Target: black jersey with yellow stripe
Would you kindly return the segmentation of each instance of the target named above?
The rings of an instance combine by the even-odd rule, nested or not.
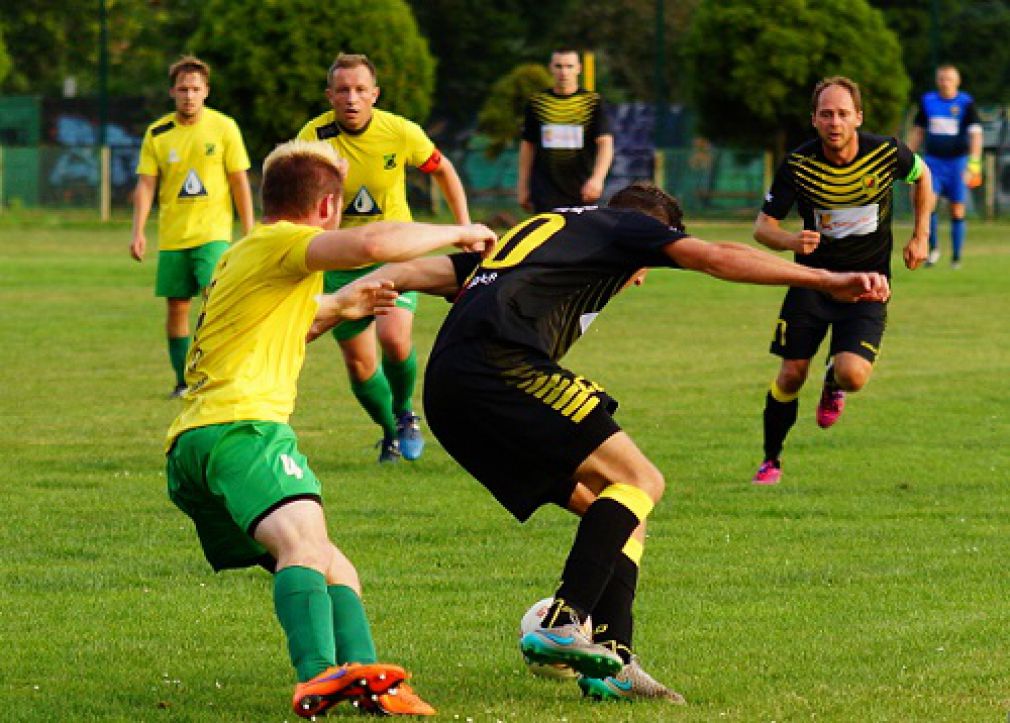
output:
[[[638,211],[589,207],[582,209],[564,209],[531,217],[503,236],[493,257],[482,260],[478,254],[459,254],[452,257],[462,289],[440,331],[432,353],[432,358],[458,343],[479,341],[493,348],[545,355],[554,362],[562,357],[614,295],[624,288],[640,268],[677,265],[664,251],[664,247],[686,235]]]
[[[825,157],[820,139],[813,139],[789,153],[778,169],[762,209],[763,213],[780,220],[786,216],[794,203],[806,229],[821,233],[820,244],[812,254],[796,254],[795,261],[805,265],[839,271],[876,271],[890,275],[890,259],[893,243],[892,226],[894,183],[899,180],[908,181],[915,168],[915,155],[904,143],[893,137],[858,133],[858,152],[852,161],[843,165],[834,164]]]
[[[535,146],[531,179],[531,192],[535,207],[541,211],[557,207],[581,205],[581,187],[592,173],[597,151],[596,141],[602,135],[608,135],[610,131],[602,97],[597,93],[581,89],[570,95],[561,95],[552,90],[547,90],[532,96],[527,103],[521,137]]]

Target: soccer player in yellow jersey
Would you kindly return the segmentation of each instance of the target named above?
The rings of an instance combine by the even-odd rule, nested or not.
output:
[[[210,67],[194,56],[184,56],[168,70],[176,111],[159,118],[146,131],[137,168],[138,180],[134,195],[133,227],[130,254],[138,262],[143,260],[147,245],[144,229],[157,189],[159,206],[159,251],[155,295],[167,298],[167,331],[169,355],[177,379],[172,397],[180,396],[184,388],[184,363],[190,343],[189,322],[190,299],[208,285],[216,263],[232,238],[233,199],[245,234],[253,225],[254,213],[247,173],[250,164],[239,129],[234,120],[204,105],[209,92]]]
[[[434,176],[458,224],[470,223],[466,195],[456,170],[415,122],[373,107],[379,96],[374,64],[364,55],[339,54],[329,70],[326,96],[333,109],[308,122],[298,134],[299,139],[328,141],[350,164],[341,227],[350,228],[382,220],[412,220],[406,196],[405,175],[407,163]],[[412,341],[413,316],[418,302],[416,293],[401,294],[393,311],[374,320],[369,318],[337,326],[332,332],[340,346],[355,398],[383,431],[379,462],[394,462],[401,456],[412,461],[420,456],[424,447],[417,416],[412,412],[412,400],[417,374],[416,354]],[[324,280],[329,293],[372,269],[363,269],[328,273]],[[379,364],[376,337],[383,354]]]
[[[432,716],[436,712],[404,683],[405,670],[377,662],[355,567],[329,539],[321,499],[321,488],[288,425],[305,352],[306,336],[316,313],[324,270],[411,259],[446,245],[489,251],[495,234],[481,225],[450,226],[389,222],[339,230],[347,165],[328,144],[295,140],[277,147],[265,160],[261,194],[265,220],[223,254],[214,274],[187,361],[184,408],[167,432],[168,495],[194,522],[206,558],[215,570],[262,565],[273,573],[275,611],[285,633],[298,680],[292,704],[297,715],[311,718],[344,699],[377,713]],[[328,310],[339,318],[359,318],[372,312],[376,295],[391,304],[394,293],[375,281],[347,285],[328,301]]]

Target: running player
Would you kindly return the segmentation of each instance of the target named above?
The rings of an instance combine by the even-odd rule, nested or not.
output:
[[[616,699],[647,697],[683,703],[682,697],[646,674],[633,650],[632,609],[644,546],[646,518],[664,493],[664,477],[612,418],[618,403],[598,384],[560,366],[559,361],[614,294],[641,278],[646,267],[662,266],[694,270],[731,281],[811,287],[845,301],[886,299],[887,278],[873,273],[836,273],[795,264],[742,244],[709,244],[685,233],[679,203],[655,186],[638,182],[614,194],[607,208],[560,209],[532,217],[504,235],[494,256],[483,261],[473,253],[386,265],[367,278],[393,281],[397,289],[412,289],[458,297],[439,332],[425,373],[424,408],[432,431],[448,452],[521,522],[546,503],[559,505],[582,517],[543,628],[522,638],[523,654],[538,662],[570,664],[584,676],[578,682],[587,696]],[[328,323],[325,302],[312,333],[321,333]],[[581,627],[590,614],[597,629],[595,641]]]
[[[322,271],[411,258],[449,244],[478,249],[494,241],[494,234],[482,226],[442,226],[389,222],[338,231],[347,165],[327,143],[292,141],[277,147],[265,160],[261,192],[265,221],[223,255],[212,281],[187,362],[187,389],[182,410],[167,434],[168,496],[193,520],[207,560],[215,570],[262,565],[274,574],[274,603],[298,680],[292,704],[297,715],[310,718],[346,698],[377,712],[430,716],[435,711],[406,685],[404,669],[377,663],[355,566],[328,539],[319,483],[300,451],[288,420],[293,408],[306,339],[322,287]],[[371,313],[370,296],[381,295],[380,284],[349,285],[327,301],[336,319],[360,318]]]
[[[379,95],[374,64],[364,55],[340,54],[328,71],[326,95],[333,109],[308,122],[297,135],[300,139],[328,141],[350,164],[342,227],[351,228],[382,220],[412,220],[406,196],[405,173],[408,164],[434,176],[458,224],[470,223],[464,188],[451,162],[441,154],[417,123],[373,107]],[[417,294],[401,294],[393,311],[374,320],[370,317],[337,326],[332,333],[340,346],[355,398],[382,430],[379,461],[416,460],[421,456],[424,444],[418,417],[411,408],[417,373],[417,356],[412,340],[413,317],[417,303]],[[325,275],[326,291],[333,291],[371,269],[367,268],[330,272]],[[375,340],[383,352],[380,366]]]
[[[915,269],[925,260],[932,194],[929,168],[903,143],[895,138],[861,133],[863,114],[859,86],[848,78],[837,76],[824,79],[816,85],[812,100],[812,123],[819,136],[789,153],[778,170],[755,225],[754,238],[771,249],[795,251],[795,261],[806,266],[840,271],[868,269],[890,277],[893,184],[902,181],[912,184],[914,223],[912,235],[902,252],[906,268]],[[815,418],[822,429],[834,425],[843,410],[846,392],[856,392],[868,382],[883,339],[887,308],[886,301],[855,305],[840,303],[815,290],[789,288],[782,306],[770,350],[782,358],[780,369],[766,396],[764,411],[764,460],[751,481],[763,485],[777,484],[781,478],[781,454],[786,437],[797,418],[799,393],[808,375],[810,364],[828,330],[832,330],[828,366]],[[804,228],[794,233],[779,226],[795,202]]]

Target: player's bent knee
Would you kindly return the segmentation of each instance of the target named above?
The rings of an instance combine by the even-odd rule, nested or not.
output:
[[[334,545],[330,542],[330,564],[325,573],[328,585],[343,585],[351,588],[361,597],[362,591],[360,580],[356,569],[351,561]]]

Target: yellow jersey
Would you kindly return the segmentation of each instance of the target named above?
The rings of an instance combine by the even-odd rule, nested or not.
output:
[[[379,220],[412,221],[412,216],[407,202],[406,187],[406,165],[414,165],[426,173],[437,169],[441,157],[434,144],[417,124],[402,117],[379,109],[373,109],[369,123],[360,132],[349,132],[337,123],[335,112],[331,110],[308,122],[298,134],[298,139],[311,141],[322,140],[329,142],[349,163],[349,171],[344,190],[344,206],[341,223],[342,228],[358,226]]]
[[[306,268],[306,253],[311,240],[322,232],[321,228],[282,221],[270,224],[257,224],[247,236],[234,243],[222,256],[215,271],[187,359],[186,378],[188,388],[183,397],[184,407],[167,432],[168,448],[180,433],[192,428],[243,420],[287,422],[294,408],[298,378],[305,358],[305,338],[317,310],[316,296],[322,292],[323,274]]]
[[[234,213],[228,174],[249,169],[250,163],[238,126],[233,119],[212,109],[204,107],[196,124],[182,125],[175,120],[175,113],[166,114],[149,126],[144,135],[136,173],[159,178],[159,249],[164,250],[179,250],[200,246],[212,241],[231,241]]]

